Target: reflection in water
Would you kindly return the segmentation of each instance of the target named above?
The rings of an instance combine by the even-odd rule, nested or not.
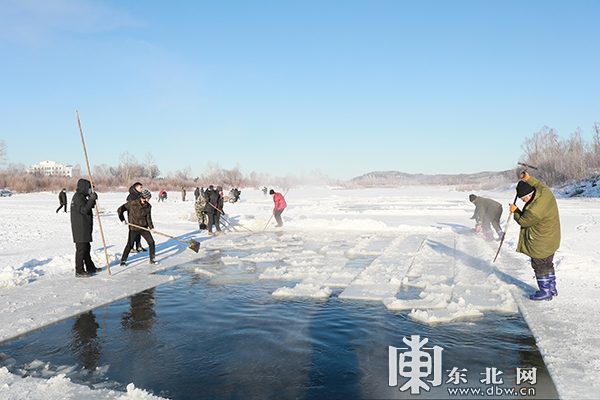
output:
[[[128,329],[136,331],[144,331],[149,332],[153,325],[156,317],[156,313],[153,308],[155,304],[154,293],[156,289],[153,288],[137,294],[130,297],[130,308],[124,312],[121,320],[121,324],[124,329]]]
[[[73,353],[77,356],[86,369],[91,370],[97,366],[102,355],[102,349],[101,342],[97,334],[99,326],[92,311],[90,311],[80,315],[76,318],[69,335],[70,337],[69,347]]]

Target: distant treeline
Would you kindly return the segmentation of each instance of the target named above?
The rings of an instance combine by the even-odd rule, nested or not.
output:
[[[182,187],[188,190],[193,190],[197,187],[222,186],[226,193],[232,188],[261,188],[265,186],[278,189],[308,185],[336,186],[338,182],[318,171],[313,171],[307,175],[276,177],[266,174],[252,172],[244,176],[239,166],[229,170],[221,168],[218,163],[208,162],[205,167],[204,171],[200,176],[194,177],[189,166],[173,173],[169,172],[166,177],[160,177],[160,172],[151,154],[147,154],[144,163],[139,163],[130,153],[126,152],[120,155],[120,161],[118,166],[112,167],[105,164],[94,166],[91,172],[94,185],[99,192],[116,191],[125,191],[134,183],[139,181],[152,192],[163,190],[175,192],[180,192]],[[58,176],[45,176],[37,174],[27,174],[24,164],[9,164],[7,168],[0,171],[0,188],[8,187],[12,192],[25,193],[44,191],[58,191],[65,188],[72,193],[76,188],[77,181],[82,178],[89,179],[87,168],[82,169],[80,165],[74,165],[72,177]]]
[[[596,122],[593,127],[594,131],[591,144],[583,140],[583,132],[579,128],[566,139],[560,138],[555,130],[546,126],[525,141],[521,146],[524,152],[521,158],[522,162],[539,168],[533,174],[549,186],[559,186],[564,184],[577,183],[589,179],[597,177],[600,172],[600,123]]]
[[[151,191],[180,191],[182,187],[188,189],[220,185],[227,191],[233,187],[248,188],[274,187],[279,189],[304,186],[333,186],[341,188],[386,187],[409,185],[454,185],[463,190],[488,190],[504,186],[515,181],[521,168],[517,166],[511,170],[496,172],[482,172],[474,174],[441,175],[408,174],[396,171],[375,171],[347,181],[335,180],[317,170],[298,176],[275,177],[268,174],[252,172],[244,176],[239,166],[229,170],[221,168],[218,163],[208,162],[202,174],[194,177],[189,166],[163,177],[152,155],[147,153],[142,163],[138,162],[134,156],[126,152],[120,155],[118,166],[97,165],[92,168],[92,177],[98,191],[112,191],[125,190],[138,180]],[[596,122],[593,127],[592,143],[585,142],[580,128],[566,139],[560,138],[554,129],[545,126],[521,145],[523,152],[519,162],[538,167],[532,174],[551,187],[598,177],[600,173],[600,123]],[[73,177],[50,177],[27,174],[25,165],[10,163],[6,169],[0,170],[0,188],[6,187],[15,192],[56,191],[65,188],[69,191],[74,191],[79,178],[88,178],[88,174],[77,164],[73,169]],[[0,140],[0,165],[6,161],[6,144]]]

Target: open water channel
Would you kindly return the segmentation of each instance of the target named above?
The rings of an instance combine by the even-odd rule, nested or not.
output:
[[[319,399],[466,398],[523,398],[542,399],[558,397],[532,336],[520,314],[487,313],[480,317],[433,325],[415,322],[404,312],[390,312],[382,303],[340,299],[338,289],[326,300],[302,298],[279,298],[271,295],[283,282],[255,278],[260,271],[245,271],[239,275],[253,278],[218,282],[194,271],[221,267],[219,250],[206,257],[162,273],[183,275],[180,279],[0,345],[0,363],[14,373],[47,377],[64,372],[74,381],[85,385],[123,390],[130,382],[157,395],[173,399]],[[428,341],[418,348],[409,346],[416,335]],[[371,262],[357,256],[352,262],[358,264]]]

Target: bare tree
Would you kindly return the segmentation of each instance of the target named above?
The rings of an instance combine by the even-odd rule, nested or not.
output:
[[[223,184],[228,185],[234,187],[238,187],[242,185],[243,181],[243,176],[239,165],[235,165],[237,166],[232,169],[227,171],[224,171],[223,176]]]
[[[224,174],[223,170],[217,162],[208,161],[205,168],[204,172],[203,177],[207,183],[212,184],[219,184],[223,182]]]
[[[78,164],[77,164],[73,167],[72,172],[72,176],[75,177],[79,177],[81,174],[81,166]]]
[[[145,154],[144,163],[148,173],[148,175],[151,179],[155,179],[159,177],[160,175],[160,171],[153,155],[149,152]]]
[[[600,123],[596,121],[592,129],[594,130],[592,148],[592,168],[600,168]]]
[[[17,175],[21,175],[25,174],[26,170],[26,166],[22,163],[9,163],[7,167],[7,172],[13,174]]]
[[[176,171],[176,178],[177,178],[184,182],[188,180],[191,180],[192,175],[192,171],[190,166],[186,166],[183,170],[180,170]]]
[[[129,183],[134,176],[138,176],[139,169],[139,165],[137,161],[134,156],[125,151],[125,152],[120,154],[118,171],[120,176],[125,184]]]
[[[594,132],[592,143],[588,144],[583,138],[583,131],[579,128],[564,140],[560,138],[554,129],[544,126],[541,131],[534,134],[531,138],[527,138],[521,147],[524,151],[522,159],[525,163],[537,166],[539,170],[539,176],[546,184],[555,185],[573,181],[581,181],[594,172],[593,168],[600,168],[600,123],[595,123],[593,128]]]
[[[542,180],[551,185],[558,183],[564,178],[560,176],[560,166],[563,156],[563,145],[558,135],[554,129],[545,126],[538,132],[533,134],[532,138],[526,138],[521,147],[524,151],[523,161],[528,164],[535,165],[540,168],[540,172]]]
[[[109,176],[111,175],[110,168],[107,164],[102,164],[100,165],[96,165],[93,167],[93,171],[95,176]]]
[[[583,179],[587,174],[589,169],[591,157],[586,147],[587,147],[583,138],[581,129],[579,127],[578,130],[572,133],[566,143],[565,147],[565,151],[562,155],[561,169],[564,173],[566,177],[579,181]]]
[[[7,160],[7,157],[6,144],[4,140],[1,140],[0,143],[0,165],[2,165],[6,164]]]

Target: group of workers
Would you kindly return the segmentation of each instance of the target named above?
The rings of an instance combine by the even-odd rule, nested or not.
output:
[[[152,221],[150,200],[152,196],[149,190],[143,188],[142,183],[136,182],[130,187],[127,202],[117,209],[118,216],[121,222],[129,227],[129,232],[126,246],[122,254],[120,265],[125,266],[129,253],[133,251],[138,252],[146,251],[141,244],[141,237],[145,238],[149,248],[149,261],[151,265],[159,264],[155,258],[155,242],[152,236],[154,226]],[[92,189],[91,182],[85,179],[80,179],[71,203],[71,224],[73,239],[76,245],[75,272],[75,277],[89,277],[102,269],[95,266],[90,255],[93,225],[92,211],[95,207],[98,196]],[[216,235],[212,231],[212,225],[216,227],[216,234],[222,234],[220,227],[220,216],[223,212],[223,193],[221,185],[215,188],[211,185],[207,190],[202,189],[201,194],[196,202],[196,210],[199,216],[200,229],[208,229],[208,235]],[[273,213],[277,222],[276,228],[283,225],[281,214],[287,205],[281,194],[271,190],[275,205]],[[66,199],[66,190],[62,190],[59,199],[63,208],[63,195]],[[127,211],[129,222],[124,218]],[[201,210],[197,207],[202,204]]]
[[[539,290],[528,297],[532,300],[549,300],[558,295],[556,287],[556,276],[553,261],[554,255],[560,245],[561,237],[559,214],[556,199],[550,190],[539,180],[530,176],[526,170],[520,173],[521,180],[517,183],[516,196],[524,203],[522,209],[513,204],[508,205],[514,220],[521,226],[516,251],[531,257],[531,265],[534,271]],[[487,240],[493,240],[492,226],[502,241],[504,234],[500,226],[499,221],[502,214],[502,205],[496,201],[471,194],[468,199],[476,206],[475,212],[472,218],[476,220],[476,227],[472,230],[483,233],[483,238]]]
[[[554,195],[542,182],[523,171],[516,188],[516,196],[524,202],[521,210],[514,204],[509,205],[511,216],[521,227],[516,251],[525,254],[531,258],[531,265],[534,270],[539,290],[528,297],[533,300],[550,300],[557,295],[555,271],[553,261],[554,255],[560,244],[561,237],[558,207]],[[98,196],[92,189],[90,180],[80,179],[71,203],[71,222],[73,238],[76,245],[75,270],[77,277],[87,277],[98,271],[90,257],[93,221],[92,212]],[[130,188],[126,203],[119,207],[117,211],[120,220],[130,228],[127,243],[121,258],[121,265],[124,265],[131,251],[146,251],[141,245],[141,236],[148,242],[150,264],[157,264],[155,257],[155,243],[151,234],[154,228],[151,215],[150,192],[137,182]],[[477,222],[473,231],[482,232],[485,240],[494,240],[493,228],[501,241],[505,234],[500,225],[502,205],[494,200],[470,194],[469,200],[476,208],[472,218]],[[207,229],[209,235],[215,235],[211,229],[215,225],[216,235],[223,234],[220,228],[220,216],[223,212],[223,191],[221,186],[215,187],[211,185],[207,190],[203,189],[195,204],[200,229]],[[274,201],[273,215],[279,228],[283,225],[281,214],[287,206],[283,195],[271,189],[269,193]],[[63,208],[66,195],[63,190],[59,197]],[[124,218],[124,212],[128,213],[129,223]]]

